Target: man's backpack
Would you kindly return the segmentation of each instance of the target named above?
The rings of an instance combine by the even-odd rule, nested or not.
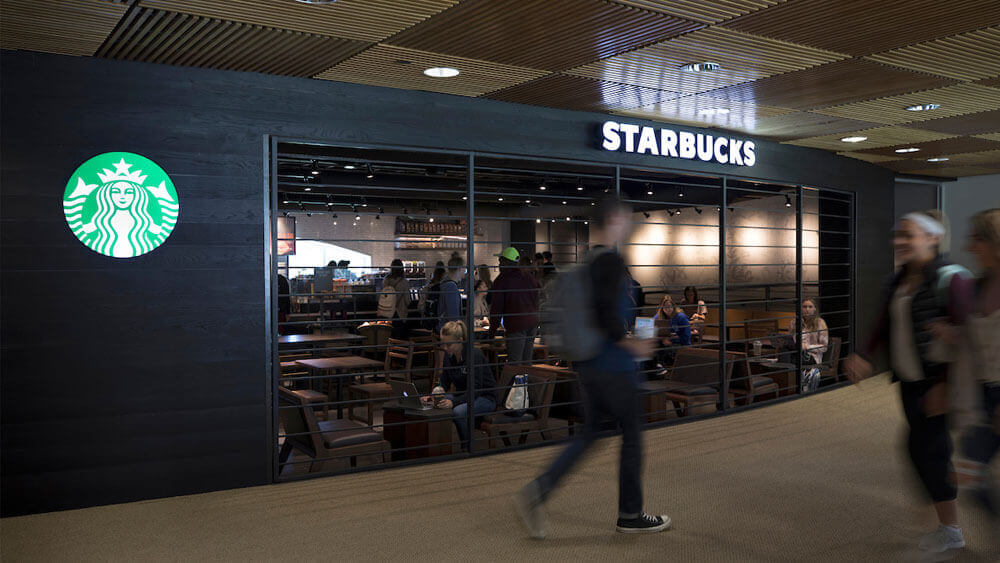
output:
[[[397,301],[399,298],[395,284],[395,279],[391,285],[387,280],[384,284],[378,298],[377,316],[383,318],[392,319],[396,312]]]
[[[592,359],[599,353],[607,336],[598,326],[594,302],[594,291],[591,272],[592,263],[601,255],[611,250],[605,249],[597,249],[588,254],[585,261],[563,271],[552,283],[552,288],[541,316],[547,345],[559,358],[572,361],[584,361]]]
[[[423,318],[422,323],[423,327],[432,330],[436,328],[438,315],[438,302],[440,295],[440,283],[426,286],[424,290],[424,303],[420,314]]]

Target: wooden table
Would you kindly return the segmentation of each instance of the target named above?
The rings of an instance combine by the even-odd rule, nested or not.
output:
[[[393,450],[392,457],[394,461],[444,455],[449,455],[453,452],[452,439],[453,410],[436,408],[428,410],[409,409],[392,403],[383,406],[383,437],[389,441]]]
[[[750,358],[749,362],[751,374],[767,377],[778,383],[780,396],[785,396],[799,393],[799,374],[795,364],[779,362],[771,362],[756,358]]]
[[[311,375],[318,375],[329,374],[336,382],[337,418],[343,419],[343,406],[341,402],[343,395],[343,379],[355,376],[348,370],[367,369],[379,369],[384,367],[384,362],[358,356],[341,356],[335,357],[299,360],[295,363],[309,369]],[[310,380],[311,387],[314,380]]]

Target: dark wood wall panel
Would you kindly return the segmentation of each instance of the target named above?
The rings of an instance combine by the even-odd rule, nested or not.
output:
[[[267,134],[319,141],[388,144],[546,156],[642,166],[671,166],[693,172],[733,173],[725,166],[596,150],[596,126],[606,115],[548,109],[486,100],[332,82],[89,58],[2,52],[3,88],[0,92],[0,259],[2,263],[0,419],[2,426],[2,514],[10,515],[270,483],[269,373],[266,365],[263,142]],[[61,196],[69,175],[81,162],[99,153],[122,150],[143,154],[158,163],[174,180],[181,202],[180,222],[164,246],[133,260],[116,260],[98,255],[76,242],[62,219]],[[878,286],[888,267],[892,173],[869,164],[812,149],[759,142],[757,167],[735,171],[766,180],[782,180],[858,191],[862,326],[878,301]]]

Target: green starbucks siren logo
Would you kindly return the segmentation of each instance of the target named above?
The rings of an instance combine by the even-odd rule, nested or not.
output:
[[[163,243],[174,229],[179,213],[179,202],[172,181],[156,163],[140,155],[126,152],[112,152],[95,156],[81,165],[69,180],[64,193],[63,207],[66,219],[75,236],[86,246],[101,254],[117,258],[131,258],[148,253]]]

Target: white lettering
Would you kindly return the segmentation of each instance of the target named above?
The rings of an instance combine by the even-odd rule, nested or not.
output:
[[[733,164],[741,166],[743,165],[743,161],[741,151],[743,145],[743,141],[732,139],[730,139],[729,152],[729,164]]]
[[[668,129],[661,129],[661,154],[665,156],[678,157],[677,146],[677,135],[675,131]]]
[[[682,131],[679,135],[679,157],[687,159],[691,159],[695,157],[696,151],[695,145],[696,137],[691,133]]]
[[[621,138],[619,132],[619,123],[612,121],[606,121],[602,127],[603,139],[602,146],[605,150],[614,151],[618,150],[621,145]]]
[[[697,148],[698,158],[703,161],[711,161],[713,156],[713,136],[709,135],[697,134]]]
[[[727,138],[721,137],[715,138],[714,147],[714,156],[716,161],[723,164],[727,164],[728,157],[726,153],[723,149],[727,149],[729,141]]]
[[[755,143],[751,141],[746,141],[744,145],[744,150],[743,150],[745,162],[746,166],[754,166],[756,161],[755,148]]]
[[[639,125],[621,123],[619,128],[624,135],[625,141],[625,152],[635,152],[635,137],[639,130]]]
[[[637,153],[642,154],[648,152],[653,155],[659,155],[659,151],[657,147],[655,131],[652,127],[643,127],[641,131],[640,138],[638,146]]]

